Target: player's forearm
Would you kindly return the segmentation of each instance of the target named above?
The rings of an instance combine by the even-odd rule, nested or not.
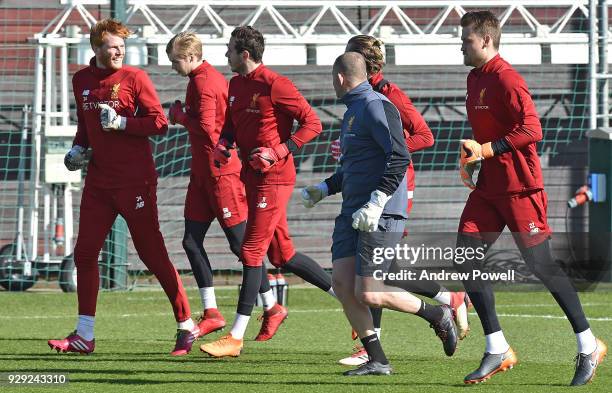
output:
[[[417,132],[417,128],[411,133],[409,133],[407,139],[406,137],[406,142],[409,152],[416,152],[433,146],[434,142],[434,138],[432,133],[428,126],[424,123],[424,127],[419,128]]]
[[[166,133],[168,129],[168,126],[164,115],[159,116],[131,117],[126,118],[126,127],[124,131],[126,134],[130,135],[146,137],[157,135],[162,135]]]
[[[305,118],[300,121],[300,127],[290,138],[296,146],[296,150],[313,139],[320,135],[322,131],[322,125],[319,119],[314,110],[310,109],[309,113]]]
[[[343,173],[341,169],[340,169],[331,176],[324,181],[326,184],[328,188],[328,195],[332,195],[337,193],[341,191],[342,187],[343,175]]]
[[[518,125],[507,134],[504,138],[510,146],[512,150],[519,150],[533,143],[539,142],[543,137],[541,126],[538,121],[532,124],[526,124]]]

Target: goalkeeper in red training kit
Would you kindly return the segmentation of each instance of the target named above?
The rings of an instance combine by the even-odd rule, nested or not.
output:
[[[403,127],[407,149],[412,153],[432,146],[434,142],[432,133],[420,112],[416,109],[409,97],[395,84],[385,79],[382,72],[384,64],[384,58],[382,48],[383,42],[371,36],[359,35],[352,38],[348,41],[345,52],[359,52],[365,59],[368,77],[368,81],[375,91],[387,97],[399,111]],[[431,298],[443,304],[447,304],[452,307],[454,319],[458,330],[458,336],[461,340],[466,337],[469,331],[468,315],[467,310],[471,304],[465,292],[451,292],[434,281],[413,282],[404,280],[397,280],[386,282],[390,285],[399,287],[407,291]],[[342,365],[358,366],[368,361],[368,354],[362,346],[357,346],[354,353],[350,356],[339,360]],[[412,201],[415,188],[415,173],[412,159],[407,170],[407,181],[408,199],[407,214],[411,211],[413,205]],[[382,308],[372,308],[371,312],[375,331],[380,339],[382,328],[381,329]],[[340,142],[337,140],[332,143],[331,150],[335,159],[340,160]],[[391,270],[398,269],[397,265],[392,265]],[[352,338],[356,338],[355,333]]]
[[[540,121],[525,81],[498,53],[501,31],[499,20],[489,11],[467,12],[461,19],[464,64],[473,67],[467,78],[466,110],[475,138],[461,142],[461,177],[465,185],[472,189],[460,219],[457,247],[487,249],[497,238],[506,225],[511,231],[526,264],[548,289],[569,320],[577,340],[577,351],[575,373],[570,385],[583,385],[591,381],[607,350],[606,344],[595,337],[591,331],[575,289],[566,274],[551,255],[550,232],[546,216],[547,202],[536,144],[543,137]],[[496,314],[494,294],[490,282],[475,278],[464,281],[464,285],[480,318],[486,340],[486,349],[479,367],[464,378],[464,382],[469,384],[483,382],[499,372],[511,369],[517,362],[517,357],[505,338]],[[468,274],[479,268],[479,259],[472,258],[455,264],[458,271]],[[479,163],[481,167],[476,185],[472,179],[474,169]]]
[[[117,215],[125,218],[139,256],[151,273],[156,276],[170,301],[178,327],[176,342],[172,355],[183,355],[189,352],[198,333],[198,328],[190,317],[190,307],[180,278],[169,258],[159,226],[156,195],[157,177],[148,136],[167,133],[167,122],[155,90],[147,74],[139,69],[123,65],[125,50],[124,40],[132,33],[118,21],[106,18],[91,28],[90,40],[95,56],[87,67],[77,72],[72,79],[77,111],[78,127],[72,148],[65,157],[66,167],[70,170],[82,169],[87,163],[85,158],[88,147],[93,150],[82,195],[78,236],[74,252],[74,258],[77,271],[78,321],[76,330],[64,339],[48,341],[49,346],[57,351],[87,353],[95,351],[94,324],[99,282],[98,255]]]
[[[186,95],[185,104],[177,100],[170,106],[169,119],[172,124],[180,124],[188,130],[191,149],[191,175],[185,202],[185,226],[183,245],[197,283],[204,311],[200,317],[198,325],[201,337],[224,327],[227,323],[218,309],[213,283],[213,274],[212,267],[204,247],[204,239],[215,217],[222,227],[232,252],[238,257],[246,228],[247,210],[245,189],[240,177],[241,164],[235,149],[230,151],[231,157],[226,166],[214,165],[213,151],[218,142],[225,119],[228,85],[223,75],[202,58],[202,43],[195,33],[182,31],[167,43],[166,51],[174,69],[180,75],[189,78]],[[279,315],[286,316],[286,311],[277,303],[267,277],[267,271],[263,267],[261,285],[259,291],[263,300],[265,327],[270,326],[268,317],[277,315],[276,311],[282,311]],[[265,329],[257,338],[272,338],[276,330],[272,331]]]
[[[235,147],[239,148],[242,161],[241,179],[245,184],[248,208],[246,230],[240,253],[240,259],[243,264],[243,276],[236,317],[230,333],[218,340],[201,346],[202,351],[216,357],[239,356],[243,346],[243,338],[255,301],[262,278],[262,263],[266,252],[271,263],[295,274],[332,295],[331,277],[314,261],[305,255],[295,251],[288,229],[286,209],[294,188],[296,173],[292,153],[320,134],[322,126],[319,119],[314,111],[290,81],[263,65],[264,40],[261,33],[248,25],[234,29],[226,53],[231,70],[239,74],[231,79],[228,92],[229,98],[224,126],[213,156],[221,168],[237,159],[231,154]],[[287,314],[283,307],[264,314],[264,324],[257,339],[262,341],[274,333]],[[298,129],[292,136],[294,118],[300,124]]]

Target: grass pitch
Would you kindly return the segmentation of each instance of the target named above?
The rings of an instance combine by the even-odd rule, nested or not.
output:
[[[340,374],[347,368],[336,363],[338,359],[349,354],[353,345],[349,336],[350,330],[338,303],[318,289],[290,287],[289,317],[273,340],[262,343],[252,341],[261,324],[252,317],[243,353],[239,358],[211,359],[199,351],[200,339],[189,356],[174,358],[167,355],[173,349],[175,325],[167,299],[160,290],[100,294],[96,322],[96,351],[93,355],[58,354],[47,346],[46,339],[63,337],[75,327],[76,295],[56,292],[0,293],[0,372],[45,372],[68,373],[69,385],[57,387],[0,387],[0,391],[27,392],[55,391],[78,392],[284,392],[465,392],[470,391],[503,392],[541,392],[568,391],[574,365],[575,340],[569,324],[549,294],[541,292],[497,293],[498,312],[506,336],[518,355],[520,363],[513,370],[497,375],[485,384],[466,387],[462,382],[464,376],[478,366],[484,347],[482,331],[475,314],[471,314],[472,332],[460,345],[454,357],[447,358],[432,330],[420,318],[384,310],[382,342],[394,369],[394,375],[386,377],[345,377]],[[593,292],[580,295],[595,334],[612,345],[612,292]],[[595,381],[582,391],[609,392],[612,385],[612,359],[608,358],[598,370]],[[228,322],[232,322],[238,293],[235,288],[217,289],[219,305]],[[201,304],[195,290],[189,290],[192,307],[197,310]],[[223,333],[218,333],[204,338],[207,342]]]

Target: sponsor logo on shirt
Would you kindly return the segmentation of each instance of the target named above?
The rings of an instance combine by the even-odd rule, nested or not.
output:
[[[223,213],[223,217],[224,219],[228,219],[232,217],[232,213],[229,210],[229,208],[225,207],[223,208],[222,209]]]
[[[83,102],[83,103],[82,107],[83,111],[96,110],[98,110],[100,104],[106,104],[112,108],[118,108],[119,106],[119,101],[117,100],[109,100],[111,101],[90,102]]]
[[[115,84],[114,84],[111,89],[111,100],[115,100],[119,98],[118,97],[120,89],[121,84],[119,83]]]
[[[261,200],[258,202],[257,207],[261,209],[263,209],[267,207],[267,204],[266,197],[261,197]]]
[[[483,88],[480,92],[479,96],[478,105],[475,106],[475,109],[478,110],[488,110],[489,108],[489,106],[484,104],[484,99],[486,91],[486,88]]]
[[[140,209],[144,207],[144,201],[142,197],[140,195],[136,197],[136,203],[135,210],[136,210]]]
[[[246,111],[252,113],[260,113],[260,111],[258,107],[258,103],[257,101],[260,95],[260,93],[254,93],[251,99],[251,101],[249,107]]]

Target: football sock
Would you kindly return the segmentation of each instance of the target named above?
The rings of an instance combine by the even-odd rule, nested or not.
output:
[[[196,281],[199,288],[213,287],[213,278],[212,269],[206,251],[204,250],[203,243],[206,233],[212,222],[200,222],[189,220],[185,220],[185,230],[182,244],[187,256],[193,272]]]
[[[451,305],[451,294],[448,290],[447,288],[441,287],[440,291],[432,298],[441,304]]]
[[[370,312],[372,316],[373,324],[374,328],[376,329],[380,329],[381,325],[382,313],[383,309],[381,308],[370,307]]]
[[[204,288],[199,288],[200,297],[202,302],[203,308],[204,310],[212,308],[217,308],[216,298],[215,294],[214,287],[206,287]]]
[[[597,346],[596,339],[591,330],[592,329],[588,329],[584,331],[576,334],[577,344],[577,349],[579,353],[587,354],[591,354],[595,351]]]
[[[177,328],[181,330],[185,330],[190,331],[194,329],[195,325],[192,319],[190,318],[186,320],[181,322],[177,322]]]
[[[230,332],[233,338],[238,339],[243,339],[250,317],[249,315],[244,315],[237,312],[234,323]]]
[[[86,340],[90,341],[94,339],[94,334],[95,316],[83,315],[79,315],[76,330],[77,330],[77,334]]]
[[[376,334],[380,341],[381,337],[382,329],[380,328],[374,328],[374,330]]]
[[[577,293],[572,283],[560,266],[554,259],[550,247],[550,241],[548,239],[538,245],[527,248],[521,248],[522,255],[526,263],[529,267],[548,289],[563,311],[570,322],[574,333],[583,332],[590,328],[589,324],[584,313]]]
[[[261,293],[261,295],[263,303],[263,309],[266,311],[270,310],[277,302],[273,292],[270,288],[267,292]]]
[[[434,306],[421,301],[421,305],[420,309],[416,313],[416,315],[424,319],[430,323],[434,323],[439,321],[443,317],[444,313],[441,306]]]
[[[270,284],[268,277],[267,270],[264,263],[263,265],[262,263],[261,276],[261,284],[259,289],[259,293],[262,294],[266,292],[270,291],[271,287]]]
[[[499,331],[489,334],[485,335],[486,343],[486,347],[485,352],[492,354],[502,354],[508,351],[510,347],[505,338],[503,333],[500,329]]]
[[[383,364],[388,364],[388,359],[387,359],[380,343],[380,341],[376,334],[372,334],[372,335],[362,338],[361,341],[371,361],[375,361],[379,362]]]
[[[228,241],[231,252],[238,257],[240,256],[240,252],[241,246],[244,236],[246,226],[246,222],[244,221],[234,226],[226,228],[222,227]]]
[[[467,279],[462,282],[480,319],[485,335],[487,335],[501,330],[495,307],[495,296],[490,281],[479,279]],[[457,248],[465,248],[469,247],[473,249],[482,248],[486,249],[485,244],[482,240],[459,232],[457,240]],[[479,267],[475,262],[475,258],[467,259],[462,263],[455,263],[454,265],[458,272],[472,274],[473,270]]]
[[[328,292],[332,286],[331,283],[331,276],[326,272],[323,269],[320,265],[306,255],[297,252],[283,267],[285,269],[326,292]]]
[[[261,274],[262,266],[251,267],[251,266],[243,265],[243,271],[242,284],[239,296],[237,309],[237,313],[246,316],[250,316],[257,298],[258,291],[261,284]]]

